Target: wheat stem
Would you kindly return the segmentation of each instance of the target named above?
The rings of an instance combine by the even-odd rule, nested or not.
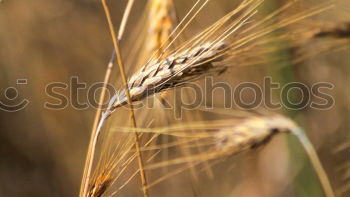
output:
[[[293,135],[295,135],[298,139],[302,145],[306,152],[310,160],[319,179],[326,196],[329,197],[335,197],[334,193],[326,173],[322,165],[312,144],[303,131],[299,128],[292,130]]]
[[[118,34],[117,38],[119,42],[122,38],[125,31],[125,27],[131,11],[131,9],[134,4],[134,0],[129,0],[123,15],[122,20]]]
[[[109,81],[115,59],[115,51],[113,51],[113,53],[107,67],[106,73],[104,78],[102,91],[99,98],[99,102],[97,110],[95,114],[95,117],[91,133],[91,136],[89,144],[88,151],[86,158],[85,164],[80,191],[80,197],[86,196],[88,187],[88,184],[91,177],[91,172],[94,155],[95,151],[95,147],[97,142],[98,135],[97,130],[98,123],[101,117],[102,107],[104,99],[105,101],[105,96],[107,88],[106,88]]]
[[[109,83],[110,79],[110,78],[116,57],[116,52],[117,51],[113,50],[109,63],[108,63],[104,78],[103,84],[102,91],[99,98],[97,111],[96,111],[92,129],[85,163],[84,168],[81,187],[79,196],[82,197],[86,196],[89,184],[89,182],[91,178],[91,174],[96,145],[98,137],[99,136],[97,128],[101,117],[103,102],[104,102],[107,89],[107,84]],[[134,0],[129,0],[128,4],[124,12],[124,14],[122,20],[120,31],[118,33],[118,37],[119,41],[122,38],[125,28]]]
[[[139,166],[142,185],[142,186],[144,197],[149,197],[148,192],[146,176],[143,163],[142,156],[140,149],[140,142],[139,137],[136,131],[136,126],[137,128],[136,121],[134,111],[130,94],[123,64],[120,50],[115,31],[110,14],[109,8],[106,2],[106,0],[101,0],[105,12],[109,27],[112,38],[113,44],[116,52],[117,60],[122,79],[124,86],[130,112],[130,114],[133,126],[135,141],[135,146],[138,158],[138,162]]]

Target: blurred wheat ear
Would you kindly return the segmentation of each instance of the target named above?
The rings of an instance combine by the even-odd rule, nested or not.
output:
[[[155,55],[159,55],[163,49],[163,46],[166,46],[171,38],[171,35],[176,26],[176,14],[174,4],[172,0],[149,0],[149,7],[148,16],[149,18],[147,26],[147,34],[146,38],[147,40],[144,44],[146,57],[149,57],[155,53]]]
[[[216,121],[194,122],[182,125],[176,125],[164,128],[140,129],[138,131],[144,133],[150,133],[168,135],[178,138],[177,142],[179,147],[185,144],[184,141],[192,139],[189,141],[198,140],[202,145],[208,147],[205,151],[186,156],[164,161],[163,162],[146,165],[146,170],[156,170],[163,167],[168,166],[184,164],[190,161],[192,165],[198,165],[206,161],[215,160],[225,157],[230,157],[246,151],[260,147],[269,142],[273,136],[282,133],[292,134],[296,137],[304,148],[319,179],[326,196],[331,197],[335,196],[327,175],[324,170],[315,150],[302,129],[295,124],[292,120],[281,115],[261,113],[255,114],[243,112],[235,112],[235,118]],[[149,183],[149,188],[187,169],[187,167],[183,167],[178,169],[159,178],[154,181]],[[145,146],[140,149],[143,151],[155,149],[164,149],[176,145],[174,142],[170,144],[163,144],[159,146]],[[129,132],[130,128],[114,128],[121,132]],[[241,117],[239,114],[243,114]]]
[[[350,21],[349,23],[345,23],[329,25],[325,27],[320,28],[317,30],[315,30],[315,32],[313,36],[315,38],[326,38],[324,37],[333,38],[345,38],[350,39]]]
[[[220,147],[224,149],[240,148],[245,147],[251,147],[253,148],[258,146],[269,141],[272,136],[278,133],[285,132],[290,133],[298,138],[299,141],[305,150],[320,181],[323,189],[327,197],[335,197],[334,192],[332,188],[326,173],[322,166],[322,164],[320,161],[314,148],[302,129],[289,119],[282,116],[273,116],[271,117],[265,117],[253,118],[249,120],[244,122],[240,125],[236,126],[230,135],[230,131],[226,132],[219,133],[218,138]]]

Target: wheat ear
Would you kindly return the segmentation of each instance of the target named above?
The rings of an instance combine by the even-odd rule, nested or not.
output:
[[[271,137],[277,133],[282,132],[287,132],[292,134],[297,137],[299,141],[305,150],[318,177],[321,183],[323,189],[327,197],[335,197],[334,192],[332,188],[326,173],[322,166],[320,161],[314,148],[302,129],[296,126],[294,122],[281,116],[271,116],[273,117],[261,118],[256,118],[250,119],[235,127],[232,133],[226,131],[222,132],[223,131],[219,132],[218,138],[220,147],[231,151],[236,149],[240,151],[245,149],[252,148],[256,147],[268,141]],[[228,128],[229,131],[233,128]]]
[[[186,50],[178,54],[171,55],[167,58],[159,63],[153,62],[145,70],[143,68],[131,77],[128,84],[129,84],[130,94],[131,100],[136,101],[141,100],[150,95],[160,92],[165,89],[172,88],[185,82],[207,73],[212,72],[222,73],[227,67],[213,65],[221,60],[218,56],[225,51],[226,45],[223,41],[222,43],[207,43],[198,46],[192,49]],[[127,104],[127,100],[125,96],[125,91],[122,91],[114,98],[113,103],[108,110],[111,112],[117,108],[126,104]]]
[[[281,115],[241,113],[237,112],[236,118],[224,120],[207,122],[194,122],[183,125],[176,125],[164,128],[142,129],[137,130],[140,132],[170,135],[180,139],[178,141],[180,147],[183,143],[182,140],[188,141],[188,139],[198,139],[204,146],[213,145],[204,152],[200,152],[187,157],[182,157],[146,166],[147,170],[156,169],[166,166],[177,165],[191,161],[193,165],[198,165],[206,161],[217,159],[224,157],[229,157],[251,149],[255,149],[267,143],[276,135],[280,133],[285,133],[295,135],[305,150],[318,177],[322,187],[327,197],[335,197],[334,193],[326,173],[319,159],[315,150],[302,129],[296,125],[294,121]],[[148,185],[150,187],[186,169],[182,168],[171,173],[159,178]],[[150,147],[150,146],[142,148],[141,150],[148,150],[166,148],[176,145],[176,143],[171,145],[163,144],[161,148],[160,146]],[[115,128],[119,131],[130,132],[129,128]],[[188,132],[188,130],[195,131],[197,132]]]
[[[171,88],[202,76],[211,73],[221,73],[225,71],[228,61],[241,58],[247,56],[247,58],[252,57],[252,54],[248,52],[252,47],[267,44],[256,40],[276,30],[287,26],[305,18],[319,13],[324,10],[331,8],[332,6],[311,9],[310,12],[300,13],[274,24],[270,24],[261,30],[253,31],[256,28],[272,18],[280,14],[292,4],[292,2],[282,7],[259,22],[250,26],[242,27],[257,13],[256,9],[262,2],[243,1],[241,5],[235,10],[228,14],[194,38],[163,58],[162,57],[172,43],[178,36],[177,36],[165,48],[163,53],[157,58],[152,57],[138,72],[134,73],[128,82],[128,87],[130,90],[130,96],[132,101],[137,101],[141,100],[147,96],[154,94],[166,89]],[[110,100],[110,104],[105,113],[106,118],[117,108],[127,104],[127,97],[124,89]],[[228,43],[226,38],[235,33],[239,36],[244,35],[238,39]],[[229,20],[241,11],[243,12],[233,22]],[[265,49],[264,53],[270,52]],[[214,33],[218,33],[218,35],[213,36]],[[223,28],[224,24],[228,26]],[[180,32],[184,31],[181,28]],[[215,38],[208,38],[211,36]],[[102,120],[100,125],[102,126]]]

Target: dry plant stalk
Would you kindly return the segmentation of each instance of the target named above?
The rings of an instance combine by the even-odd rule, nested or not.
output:
[[[116,59],[116,52],[117,51],[113,50],[112,55],[108,64],[107,67],[103,83],[103,86],[98,103],[98,108],[96,112],[91,133],[88,149],[83,173],[79,196],[81,197],[85,197],[87,194],[90,181],[93,162],[97,140],[99,135],[99,131],[97,130],[98,124],[101,118],[102,106],[104,102],[107,89],[107,84],[109,83],[112,70],[114,63]],[[118,33],[118,40],[122,39],[125,27],[132,7],[134,3],[134,0],[129,0],[123,16],[121,25],[120,29]],[[101,4],[104,4],[103,0]]]
[[[133,125],[136,130],[136,122],[135,117],[131,103],[129,92],[127,86],[125,73],[123,63],[121,57],[119,45],[117,40],[116,35],[111,18],[109,9],[107,5],[105,0],[100,0],[103,6],[106,14],[108,24],[110,29],[115,50],[113,53],[112,57],[107,69],[104,82],[104,87],[100,97],[99,104],[100,102],[99,108],[96,113],[95,121],[93,127],[92,134],[89,146],[84,172],[80,196],[102,196],[109,184],[110,179],[109,176],[102,176],[100,175],[94,183],[90,185],[90,191],[88,191],[89,186],[92,167],[96,144],[99,134],[98,124],[95,124],[100,120],[101,104],[104,101],[106,85],[109,81],[110,76],[113,65],[115,54],[117,59],[122,78],[126,88],[126,94],[129,102],[131,119],[133,120]],[[145,174],[143,169],[143,165],[142,156],[140,151],[138,151],[138,158],[140,170],[141,179],[143,187],[144,196],[147,197],[148,195],[148,191],[146,187],[147,183]],[[123,18],[120,30],[118,35],[118,39],[121,39],[131,8],[134,2],[133,0],[130,0],[128,4],[125,12]],[[135,141],[135,145],[136,149],[139,149],[139,141],[138,136],[136,132],[134,132]]]
[[[141,152],[140,151],[140,142],[138,134],[136,132],[137,125],[136,124],[136,119],[134,113],[134,111],[130,94],[127,81],[121,54],[118,42],[110,14],[109,8],[107,5],[106,0],[101,0],[107,19],[107,20],[112,38],[113,43],[116,54],[118,64],[122,79],[128,104],[130,110],[130,114],[134,130],[135,146],[137,151],[138,163],[140,172],[140,176],[142,185],[143,193],[144,197],[148,197],[149,196],[148,192],[146,176],[145,174],[143,161]]]
[[[162,43],[165,43],[169,38],[174,25],[172,21],[175,21],[175,14],[173,5],[172,0],[151,0],[150,3],[150,10],[149,17],[150,21],[149,33],[147,37],[150,44],[147,46],[145,51],[149,56],[162,46]],[[101,111],[102,104],[104,100],[106,87],[104,87],[99,100],[100,105],[97,111],[92,131],[92,135],[91,140],[89,147],[89,152],[87,158],[86,166],[90,165],[90,169],[86,168],[84,169],[90,172],[91,170],[92,161],[89,161],[88,159],[92,159],[94,155],[93,153],[95,149],[97,138],[99,134],[97,129],[98,123],[100,119]],[[102,175],[95,179],[90,187],[89,191],[88,196],[99,196],[103,194],[110,183],[111,177],[111,171],[108,171],[108,176],[104,175],[107,171],[103,171]],[[118,40],[121,40],[125,29],[126,23],[132,7],[134,3],[134,0],[129,0],[128,4],[125,10],[121,25],[118,34]],[[104,84],[106,85],[109,81],[110,76],[113,65],[116,58],[115,50],[114,50],[106,72],[105,77]],[[85,177],[88,176],[87,182],[89,182],[90,174],[85,175],[85,173],[89,172],[84,172]],[[146,182],[144,177],[142,182]],[[145,191],[147,197],[148,192]],[[84,196],[87,194],[83,194]]]

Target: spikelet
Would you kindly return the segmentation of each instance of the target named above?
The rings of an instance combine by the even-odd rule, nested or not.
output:
[[[112,181],[112,179],[111,174],[101,174],[93,181],[93,185],[91,185],[88,191],[88,197],[101,197],[105,192],[110,185]]]

